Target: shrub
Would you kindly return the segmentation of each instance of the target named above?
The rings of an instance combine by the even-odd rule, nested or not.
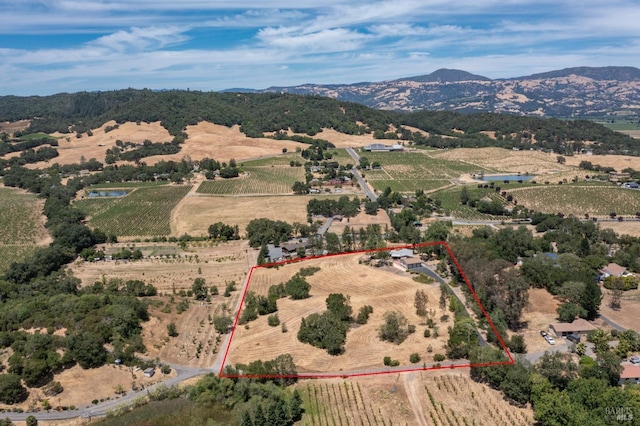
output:
[[[278,316],[277,314],[273,314],[268,316],[268,325],[272,327],[276,327],[276,326],[280,325],[280,321]]]
[[[173,322],[172,322],[167,325],[167,329],[169,337],[177,337],[178,335],[176,324]]]
[[[421,361],[421,359],[420,355],[416,353],[412,353],[409,359],[411,363],[417,363]]]
[[[439,362],[441,362],[445,360],[446,359],[445,355],[438,353],[434,355],[434,361]]]
[[[387,356],[386,355],[383,359],[383,362],[385,366],[389,366],[393,367],[395,366],[399,366],[400,364],[398,360],[392,360],[391,357]]]
[[[369,305],[364,305],[366,306],[361,307],[358,314],[356,318],[356,323],[361,324],[366,324],[371,313],[373,313],[373,307]]]
[[[425,329],[423,335],[425,338],[429,338],[431,335],[431,333],[429,329]]]

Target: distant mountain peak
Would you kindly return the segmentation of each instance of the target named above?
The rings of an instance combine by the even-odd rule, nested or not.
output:
[[[530,75],[516,78],[515,80],[544,79],[566,77],[573,75],[590,78],[594,80],[603,81],[611,80],[626,81],[631,81],[640,80],[640,69],[634,67],[626,66],[589,67],[585,66],[581,67],[574,67],[558,70]]]
[[[470,73],[462,70],[441,68],[427,75],[418,76],[399,79],[401,81],[435,82],[440,82],[445,83],[449,82],[472,81],[490,81],[491,79],[483,76]]]

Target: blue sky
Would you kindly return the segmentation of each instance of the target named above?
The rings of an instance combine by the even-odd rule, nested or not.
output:
[[[0,0],[0,95],[43,95],[61,92],[108,90],[127,88],[218,90],[241,87],[252,88],[309,83],[345,83],[386,80],[429,73],[440,68],[456,68],[493,78],[513,77],[568,67],[622,65],[640,67],[640,0],[534,0],[388,0],[376,1],[346,0],[234,0]]]

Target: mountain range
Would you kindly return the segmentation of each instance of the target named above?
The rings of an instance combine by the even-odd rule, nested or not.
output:
[[[228,91],[273,92],[323,96],[345,101],[357,102],[376,109],[406,111],[427,110],[449,110],[465,112],[489,112],[558,117],[577,117],[588,118],[626,115],[633,117],[640,115],[640,69],[632,67],[577,67],[507,79],[492,79],[460,70],[450,69],[440,69],[430,74],[379,82],[365,82],[350,84],[306,84],[288,87],[271,87],[262,90],[232,89]]]

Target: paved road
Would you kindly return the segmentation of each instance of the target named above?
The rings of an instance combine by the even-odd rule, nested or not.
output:
[[[606,317],[601,314],[599,314],[598,317],[611,326],[619,331],[625,331],[628,329],[627,328],[622,326]]]
[[[328,218],[326,223],[318,230],[317,234],[322,236],[323,235],[325,234],[332,224],[335,218],[331,217],[329,218]]]
[[[361,175],[356,167],[353,167],[351,171],[356,178],[360,186],[371,201],[377,201],[377,197]],[[351,148],[346,148],[347,151],[352,158],[359,164],[360,159],[359,155]]]

